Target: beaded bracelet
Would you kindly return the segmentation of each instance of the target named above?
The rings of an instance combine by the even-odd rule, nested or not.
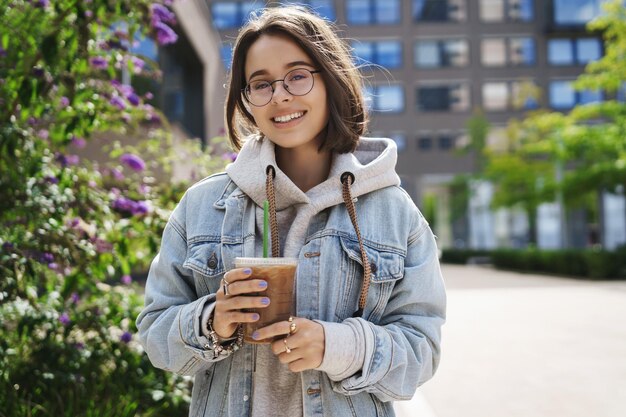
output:
[[[212,327],[213,321],[213,317],[210,317],[207,322],[207,326],[209,330],[209,337],[213,346],[212,347],[214,354],[214,359],[221,355],[222,356],[227,356],[238,350],[243,345],[244,331],[243,326],[240,324],[237,329],[236,334],[236,338],[223,341]],[[211,345],[206,345],[205,349],[211,349]]]

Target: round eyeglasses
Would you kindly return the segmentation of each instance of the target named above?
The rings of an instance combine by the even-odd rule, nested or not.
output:
[[[242,91],[245,98],[249,103],[257,107],[264,106],[270,102],[275,91],[274,84],[278,82],[282,82],[285,90],[294,96],[302,96],[308,94],[312,89],[314,85],[314,79],[313,75],[322,71],[320,70],[310,70],[301,68],[289,71],[283,78],[272,81],[260,80],[251,81]]]

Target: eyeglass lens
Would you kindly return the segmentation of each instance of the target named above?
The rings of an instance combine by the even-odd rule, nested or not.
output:
[[[308,69],[296,69],[289,72],[285,75],[284,79],[271,81],[261,80],[257,80],[250,82],[245,90],[245,93],[249,102],[256,106],[262,106],[270,102],[274,92],[274,83],[282,81],[285,89],[291,94],[295,96],[300,96],[305,95],[311,91],[314,82],[313,75]]]

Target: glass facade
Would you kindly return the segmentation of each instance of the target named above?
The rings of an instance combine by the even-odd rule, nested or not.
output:
[[[394,69],[399,68],[403,65],[402,52],[402,41],[390,40],[385,41],[356,41],[351,44],[357,65],[364,65],[375,64],[380,65],[388,69]]]
[[[553,0],[553,8],[554,24],[562,26],[583,26],[589,21],[598,16],[601,12],[601,5],[605,0]]]
[[[313,11],[320,16],[332,21],[336,20],[336,15],[333,0],[296,0],[292,1],[282,1],[281,4],[287,4],[300,5],[305,6]]]
[[[550,106],[555,109],[560,110],[570,109],[571,108],[578,104],[586,104],[599,102],[603,100],[603,96],[601,92],[588,90],[578,91],[574,90],[572,81],[564,80],[556,80],[550,82],[549,93]]]
[[[403,132],[392,132],[389,136],[396,144],[398,151],[398,152],[402,152],[406,150],[407,143],[406,134]]]
[[[251,12],[262,9],[264,6],[263,2],[252,1],[228,2],[224,1],[212,3],[211,10],[214,24],[216,28],[220,30],[227,29],[232,29],[241,27],[247,20]]]
[[[483,22],[498,22],[513,21],[528,22],[533,20],[534,16],[534,11],[533,0],[480,0],[479,7],[480,17]]]
[[[375,86],[367,86],[364,90],[365,101],[367,106],[370,111],[384,113],[399,113],[404,111],[405,107],[405,103],[404,90],[402,85],[377,85]]]
[[[511,37],[509,38],[486,38],[481,41],[481,61],[484,66],[492,67],[515,66],[531,66],[536,64],[536,50],[534,38],[529,37]]]
[[[468,41],[463,39],[437,39],[433,40],[420,40],[415,42],[414,47],[414,65],[418,68],[464,67],[468,65],[469,61],[469,52]]]
[[[433,22],[452,22],[465,21],[467,17],[466,0],[412,0],[412,12],[414,21]]]
[[[400,0],[348,0],[346,3],[346,16],[348,24],[357,25],[370,25],[377,24],[381,25],[398,24],[401,20],[401,5]]]
[[[233,45],[229,43],[222,43],[220,47],[220,55],[224,66],[227,70],[231,68],[232,59]]]
[[[483,108],[488,111],[504,111],[509,110],[532,109],[537,108],[538,104],[534,96],[534,93],[537,87],[532,81],[499,81],[497,82],[485,82],[482,86],[482,98]]]
[[[600,39],[596,38],[579,38],[575,39],[565,38],[557,38],[548,40],[548,62],[552,65],[584,65],[591,61],[600,59],[602,55],[602,45]]]
[[[469,109],[470,103],[470,95],[469,86],[465,83],[448,83],[421,85],[417,87],[417,111],[428,112],[446,111],[455,112],[465,111]]]

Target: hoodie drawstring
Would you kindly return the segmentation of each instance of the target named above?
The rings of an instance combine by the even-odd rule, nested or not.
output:
[[[280,252],[279,233],[276,216],[276,204],[274,186],[273,181],[275,177],[275,168],[269,164],[266,169],[266,195],[269,202],[269,218],[270,224],[271,246],[272,257],[280,257]]]
[[[366,254],[357,220],[356,211],[351,193],[351,185],[355,180],[354,174],[345,171],[341,176],[342,188],[342,196],[352,223],[356,233],[359,245],[364,272],[364,278],[361,290],[358,304],[358,308],[353,315],[353,317],[362,317],[366,303],[371,279],[371,268],[367,254]]]
[[[355,176],[349,172],[344,172],[340,177],[342,185],[342,196],[348,211],[349,216],[356,233],[359,245],[364,273],[364,278],[360,293],[358,304],[358,308],[353,315],[353,317],[361,317],[365,307],[371,279],[371,268],[368,257],[365,250],[357,220],[356,211],[351,193],[351,185],[355,180]],[[266,169],[266,193],[269,204],[269,214],[271,238],[272,257],[280,257],[279,235],[276,217],[276,208],[275,193],[273,181],[275,177],[275,168],[269,164]]]

